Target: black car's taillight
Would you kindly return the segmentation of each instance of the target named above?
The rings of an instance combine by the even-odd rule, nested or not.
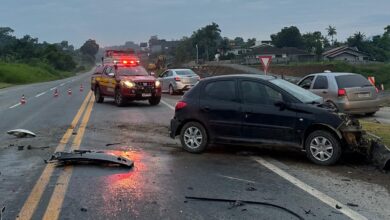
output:
[[[187,106],[187,103],[183,101],[178,101],[175,107],[175,109],[176,111],[184,108]]]

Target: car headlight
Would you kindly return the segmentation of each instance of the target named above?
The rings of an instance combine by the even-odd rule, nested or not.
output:
[[[160,81],[156,80],[158,81],[155,81],[155,87],[160,87],[161,84]]]
[[[126,86],[127,88],[131,88],[135,87],[135,83],[130,81],[121,81],[122,85]]]

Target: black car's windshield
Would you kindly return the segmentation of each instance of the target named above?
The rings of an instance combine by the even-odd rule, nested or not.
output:
[[[280,79],[273,79],[275,80],[270,80],[270,82],[286,91],[299,100],[304,103],[308,103],[321,102],[322,100],[322,98],[296,85],[284,80]]]
[[[120,75],[135,76],[145,76],[149,75],[147,71],[141,66],[136,66],[134,67],[118,67],[116,73]]]
[[[191,70],[177,70],[175,71],[177,75],[183,76],[188,75],[196,75],[194,74],[196,73]]]

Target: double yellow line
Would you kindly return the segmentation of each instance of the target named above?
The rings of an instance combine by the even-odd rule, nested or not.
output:
[[[72,144],[71,150],[79,149],[88,122],[91,114],[94,102],[93,99],[92,92],[89,92],[78,111],[71,124],[61,139],[60,142],[55,151],[64,151],[66,146],[70,139],[84,111],[85,112],[75,137]],[[43,194],[51,178],[55,168],[55,165],[51,164],[47,164],[41,175],[37,181],[19,213],[18,218],[20,220],[28,220],[32,218],[41,200]],[[66,167],[58,179],[54,190],[44,215],[43,219],[52,220],[58,219],[72,172],[72,167]]]

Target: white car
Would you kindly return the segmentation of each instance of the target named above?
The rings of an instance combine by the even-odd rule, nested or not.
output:
[[[183,92],[188,90],[194,86],[200,79],[200,78],[195,72],[190,69],[169,69],[162,73],[158,79],[161,83],[162,92],[167,92],[172,95],[179,92]]]

